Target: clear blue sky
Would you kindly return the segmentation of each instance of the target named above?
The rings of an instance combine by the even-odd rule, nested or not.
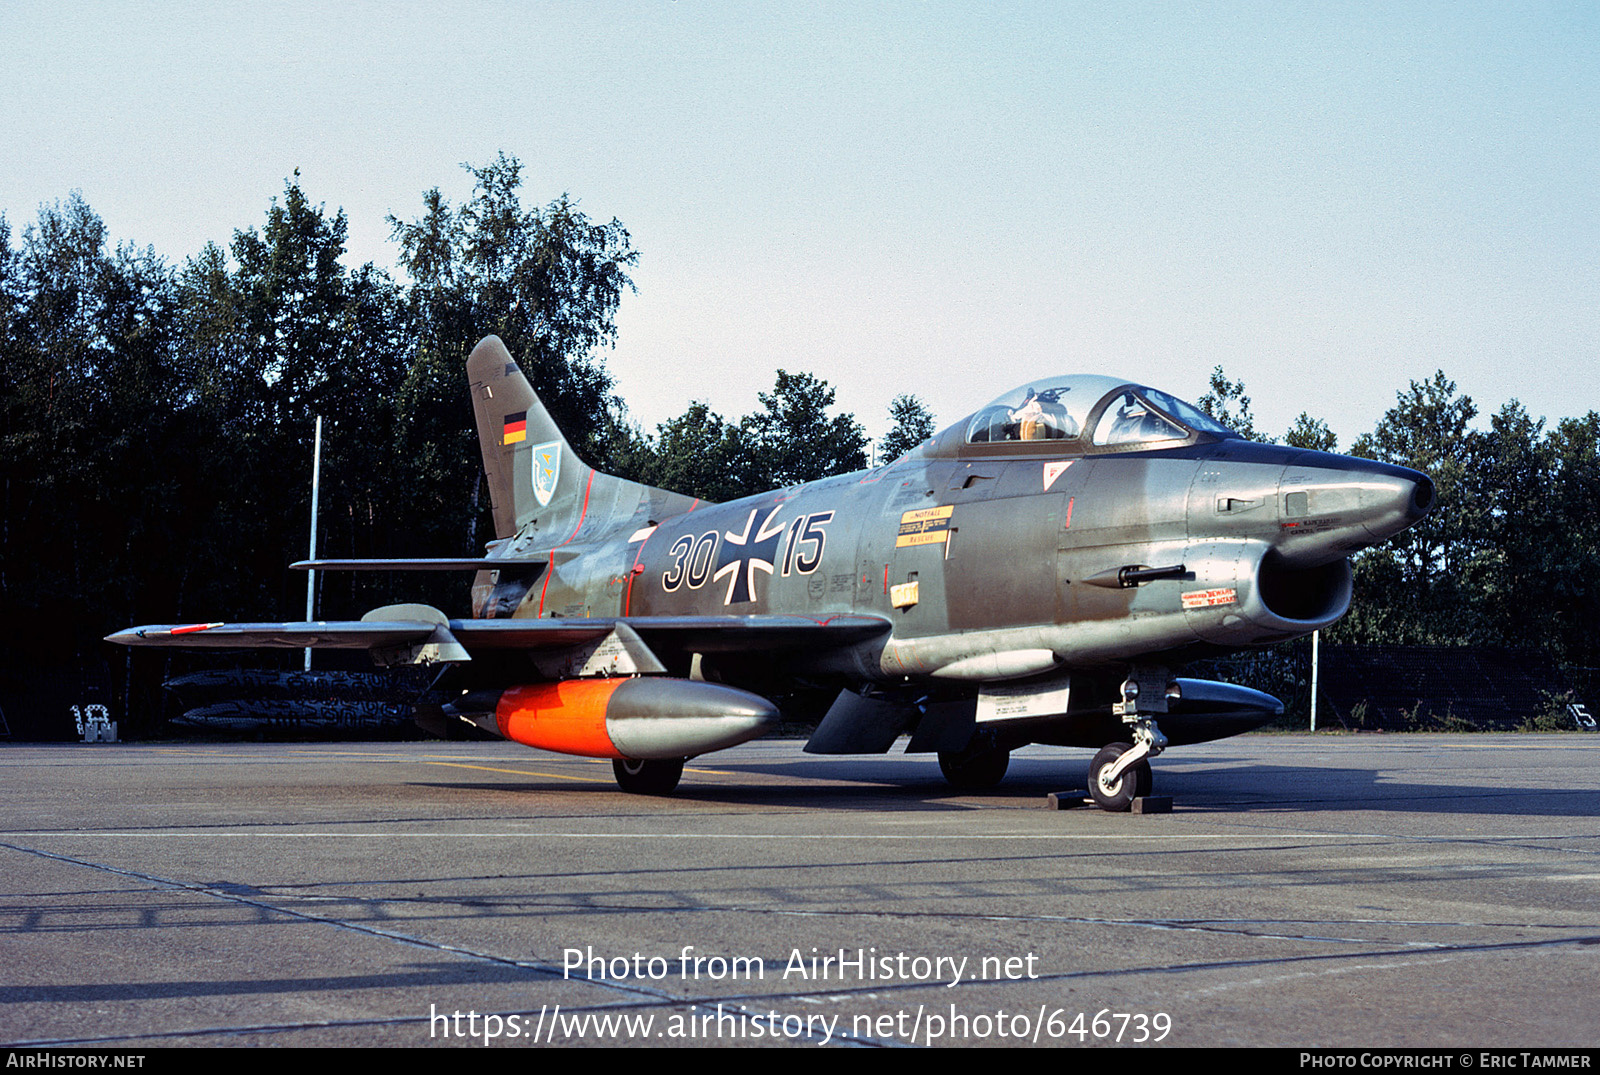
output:
[[[1513,397],[1552,420],[1600,406],[1600,4],[778,3],[270,3],[239,5],[3,0],[0,5],[0,208],[17,234],[48,203],[79,189],[118,240],[151,246],[174,263],[261,220],[295,168],[310,198],[349,213],[352,262],[394,263],[384,215],[417,216],[423,191],[437,185],[456,203],[471,192],[461,162],[486,163],[501,149],[522,159],[530,204],[570,191],[592,217],[621,219],[643,254],[608,363],[634,416],[649,428],[701,398],[730,418],[751,410],[779,367],[821,375],[875,434],[895,393],[919,393],[944,425],[1029,377],[1061,372],[1115,373],[1197,399],[1216,364],[1247,384],[1261,428],[1280,434],[1301,409],[1326,418],[1344,443],[1370,428],[1408,382],[1442,368],[1487,412]]]

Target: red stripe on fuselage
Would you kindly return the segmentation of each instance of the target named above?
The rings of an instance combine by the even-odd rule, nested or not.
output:
[[[656,524],[652,529],[650,534],[641,543],[633,565],[633,569],[628,578],[623,609],[623,616],[630,616],[631,604],[631,596],[634,579],[641,573],[641,562],[644,549],[654,535],[660,528],[660,524]],[[691,513],[700,504],[700,498],[696,497],[684,514]]]
[[[554,551],[571,542],[577,536],[586,516],[595,471],[591,469],[586,485],[584,498],[579,519],[571,535],[563,542],[552,548],[539,603],[538,614],[542,619],[544,613],[544,606],[550,578],[554,570]]]

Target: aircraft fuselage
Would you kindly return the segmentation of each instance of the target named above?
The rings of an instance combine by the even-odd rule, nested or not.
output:
[[[560,618],[853,613],[885,616],[893,632],[850,649],[787,655],[786,673],[833,673],[885,683],[923,677],[981,682],[1068,668],[1186,656],[1284,640],[1328,625],[1345,613],[1350,597],[1349,555],[1416,521],[1427,509],[1432,489],[1422,475],[1386,464],[1233,439],[1156,450],[1061,456],[1016,444],[1011,458],[965,457],[940,442],[883,467],[689,511],[658,521],[634,518],[596,541],[576,543],[512,603],[501,597],[499,615]],[[480,616],[497,579],[485,574],[476,590]]]

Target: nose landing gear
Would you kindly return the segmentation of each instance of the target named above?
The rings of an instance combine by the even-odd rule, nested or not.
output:
[[[1148,796],[1153,787],[1153,775],[1148,762],[1142,759],[1118,765],[1122,758],[1133,753],[1137,749],[1128,743],[1112,743],[1102,748],[1095,756],[1089,767],[1088,784],[1091,797],[1102,809],[1113,812],[1127,812],[1135,798]]]
[[[1088,779],[1091,798],[1105,811],[1127,812],[1135,799],[1148,797],[1153,787],[1153,776],[1148,761],[1166,748],[1168,741],[1157,726],[1153,713],[1166,711],[1168,673],[1165,668],[1135,668],[1121,686],[1121,701],[1113,706],[1113,712],[1128,726],[1133,743],[1116,742],[1106,745],[1095,756],[1089,768]],[[1142,712],[1140,707],[1141,682],[1152,697]]]

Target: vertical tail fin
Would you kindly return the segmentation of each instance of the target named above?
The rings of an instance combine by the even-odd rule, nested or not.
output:
[[[533,521],[555,523],[571,513],[575,520],[591,470],[572,450],[499,337],[491,335],[479,342],[468,358],[467,367],[485,473],[491,498],[496,537],[508,538]]]

